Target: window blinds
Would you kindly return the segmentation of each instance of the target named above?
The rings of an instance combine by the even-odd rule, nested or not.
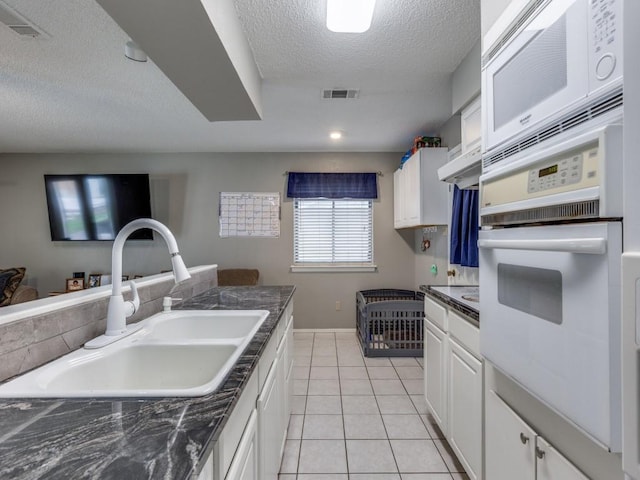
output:
[[[303,199],[295,198],[294,203],[294,263],[299,264],[373,264],[373,225],[372,200],[351,200]]]

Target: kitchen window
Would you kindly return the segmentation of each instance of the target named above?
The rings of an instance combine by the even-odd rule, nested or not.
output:
[[[290,177],[289,182],[288,196],[293,198],[294,248],[294,262],[291,272],[331,271],[368,272],[377,270],[373,262],[373,197],[372,191],[377,195],[377,183],[374,174],[374,182],[368,193],[355,194],[349,191],[347,198],[326,198],[331,196],[342,197],[352,176],[361,174],[300,174],[305,176],[301,182],[292,182],[293,173],[289,173]],[[314,189],[324,188],[321,193],[322,197],[312,197]],[[300,197],[292,195],[300,192],[304,183],[304,193]],[[323,175],[317,181],[316,188],[314,175]],[[362,191],[363,184],[355,182],[357,187]],[[352,198],[356,196],[372,198]]]

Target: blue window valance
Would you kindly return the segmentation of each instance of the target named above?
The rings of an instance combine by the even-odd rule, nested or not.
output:
[[[292,198],[319,198],[342,199],[348,198],[357,199],[378,199],[377,173],[319,173],[297,172],[288,172],[288,178],[287,197]]]

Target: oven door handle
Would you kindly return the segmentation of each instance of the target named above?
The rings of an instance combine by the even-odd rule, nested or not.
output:
[[[478,247],[485,249],[498,249],[529,250],[546,251],[589,254],[595,254],[600,255],[606,253],[607,247],[607,240],[604,238],[570,238],[568,239],[538,239],[516,240],[482,239],[478,239]]]

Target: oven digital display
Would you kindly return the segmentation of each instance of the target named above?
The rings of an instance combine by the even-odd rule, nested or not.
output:
[[[538,177],[543,177],[549,175],[554,174],[558,172],[558,164],[557,164],[539,170]]]

